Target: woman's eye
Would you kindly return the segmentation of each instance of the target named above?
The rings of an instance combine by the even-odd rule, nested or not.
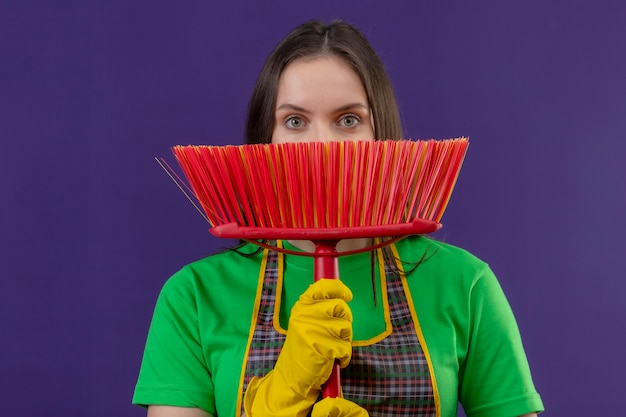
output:
[[[297,129],[301,128],[304,124],[303,120],[299,117],[295,116],[291,116],[286,119],[285,124],[288,128],[293,129]]]
[[[355,115],[346,115],[339,120],[339,125],[343,127],[347,127],[350,128],[354,127],[358,125],[360,121],[360,118]]]

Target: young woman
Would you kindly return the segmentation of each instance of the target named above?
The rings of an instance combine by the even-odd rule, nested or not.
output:
[[[463,250],[423,237],[410,237],[375,253],[340,257],[341,280],[321,280],[312,285],[312,259],[258,249],[251,245],[214,255],[186,266],[166,283],[157,302],[133,402],[147,407],[149,417],[262,416],[456,416],[459,400],[469,416],[493,417],[535,416],[544,406],[535,391],[515,320],[501,288],[487,265]],[[346,23],[307,22],[288,35],[270,55],[260,75],[251,99],[247,128],[247,143],[273,143],[320,140],[363,140],[398,139],[403,136],[393,92],[381,62],[361,33]],[[343,398],[319,399],[322,385],[328,378],[336,360],[341,364]],[[274,242],[293,250],[311,251],[311,241]],[[371,243],[365,239],[341,241],[339,250],[362,248]],[[375,259],[373,289],[371,259]]]

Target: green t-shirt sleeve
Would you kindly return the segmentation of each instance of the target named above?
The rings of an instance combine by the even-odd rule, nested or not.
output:
[[[199,408],[215,415],[214,389],[209,371],[207,367],[200,338],[196,297],[196,290],[192,272],[185,268],[173,276],[164,286],[158,298],[149,331],[140,372],[132,403],[143,406],[152,405],[164,405]]]
[[[513,417],[532,412],[544,411],[542,402],[534,387],[528,363],[523,348],[519,330],[508,302],[495,276],[486,266],[472,286],[470,297],[470,342],[466,357],[460,367],[459,396],[468,417]]]

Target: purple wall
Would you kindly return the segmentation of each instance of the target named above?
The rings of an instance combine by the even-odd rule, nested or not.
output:
[[[153,160],[154,156],[169,156],[169,146],[180,143],[240,143],[247,98],[264,57],[283,34],[306,18],[341,16],[361,27],[384,59],[396,87],[408,136],[421,139],[470,135],[472,144],[439,238],[466,247],[492,264],[516,312],[538,388],[551,416],[624,415],[623,394],[626,270],[625,266],[626,148],[626,44],[625,7],[622,2],[538,1],[514,2],[431,2],[317,1],[314,6],[291,2],[117,1],[5,1],[0,4],[0,125],[2,186],[0,205],[0,416],[143,416],[143,410],[129,405],[154,302],[164,280],[179,267],[225,245],[208,234],[207,227]]]

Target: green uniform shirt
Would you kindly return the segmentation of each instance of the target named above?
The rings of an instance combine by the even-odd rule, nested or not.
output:
[[[515,320],[507,301],[495,277],[487,265],[464,250],[423,237],[410,237],[394,245],[406,271],[409,294],[430,361],[438,394],[441,417],[456,417],[458,400],[462,403],[468,417],[512,417],[544,409],[541,400],[535,391]],[[167,281],[158,299],[149,333],[133,403],[141,405],[153,404],[200,408],[220,417],[236,416],[243,362],[251,329],[263,255],[259,253],[248,257],[232,251],[211,256],[186,266]],[[381,290],[384,281],[375,267],[376,303],[373,294],[369,253],[342,257],[339,261],[341,279],[352,290],[354,297],[349,304],[354,316],[354,344],[364,344],[389,330],[385,312],[386,301]],[[312,282],[313,260],[307,257],[285,255],[283,267],[284,276],[277,328],[286,328],[291,307],[298,297]],[[257,247],[248,244],[242,251],[253,253]]]

